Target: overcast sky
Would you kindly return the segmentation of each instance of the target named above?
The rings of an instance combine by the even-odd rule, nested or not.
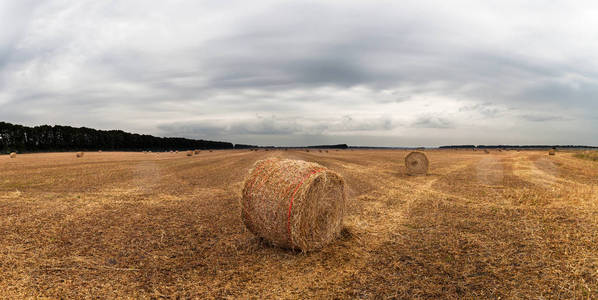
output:
[[[266,145],[297,145],[331,143],[379,146],[430,146],[452,144],[598,144],[598,1],[146,1],[42,1],[0,0],[0,121],[29,125],[54,124],[112,129],[163,136],[179,136]]]

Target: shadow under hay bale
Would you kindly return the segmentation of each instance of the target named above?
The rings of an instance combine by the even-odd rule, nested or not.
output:
[[[405,158],[405,163],[407,170],[408,175],[425,175],[428,173],[429,165],[429,161],[425,153],[417,151],[415,151],[408,154]]]
[[[341,230],[346,198],[343,178],[336,173],[316,163],[294,160],[273,159],[257,161],[245,180],[241,201],[241,216],[247,228],[256,235],[263,238],[278,247],[307,251],[320,249],[339,236]]]

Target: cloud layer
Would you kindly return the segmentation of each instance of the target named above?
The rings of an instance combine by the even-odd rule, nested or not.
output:
[[[507,1],[491,4],[474,1],[316,1],[236,1],[225,5],[218,1],[164,1],[156,4],[145,1],[39,1],[0,2],[0,120],[31,125],[48,123],[123,130],[160,135],[227,140],[232,142],[286,145],[345,143],[356,145],[405,146],[453,144],[553,143],[598,144],[598,21],[595,17],[598,7],[594,2],[543,1],[533,2]]]

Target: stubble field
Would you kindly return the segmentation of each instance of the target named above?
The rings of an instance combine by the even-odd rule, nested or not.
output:
[[[576,158],[573,153],[560,152],[550,157],[545,151],[507,151],[485,154],[481,151],[451,150],[426,151],[432,163],[428,176],[407,176],[403,160],[407,151],[390,150],[268,151],[204,151],[190,158],[183,153],[87,153],[80,159],[73,153],[23,154],[13,159],[0,155],[0,298],[48,297],[53,298],[150,298],[171,297],[192,298],[511,298],[598,298],[598,162]],[[346,179],[347,209],[341,238],[319,252],[302,253],[271,247],[247,231],[241,220],[239,202],[243,179],[255,161],[273,156],[317,162],[341,174]]]

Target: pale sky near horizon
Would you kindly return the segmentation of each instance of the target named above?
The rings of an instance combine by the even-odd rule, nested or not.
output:
[[[0,0],[0,121],[29,125],[54,124],[110,129],[163,136],[176,136],[265,145],[306,145],[339,143],[374,146],[434,146],[450,144],[598,144],[598,1],[175,1],[62,1]]]

